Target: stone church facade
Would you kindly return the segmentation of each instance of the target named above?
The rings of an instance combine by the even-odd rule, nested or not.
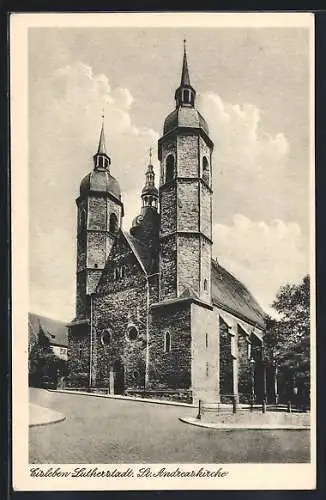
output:
[[[262,400],[269,386],[263,360],[264,312],[246,287],[212,258],[212,178],[214,169],[212,163],[213,144],[206,121],[196,108],[196,92],[190,82],[186,53],[184,51],[181,82],[175,93],[175,108],[165,119],[162,136],[158,142],[158,158],[160,162],[159,189],[155,184],[154,170],[150,160],[145,176],[145,183],[141,193],[141,208],[129,232],[122,230],[124,207],[118,181],[112,175],[111,159],[106,148],[103,124],[97,152],[94,156],[94,169],[80,183],[80,194],[76,201],[78,217],[77,231],[76,316],[69,326],[68,358],[71,387],[104,389],[111,393],[137,394],[196,402],[200,399],[219,401],[234,395],[240,401],[254,394],[257,401]]]

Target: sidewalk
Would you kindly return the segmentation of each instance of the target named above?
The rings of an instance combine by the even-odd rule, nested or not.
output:
[[[198,406],[192,404],[179,402],[175,401],[170,401],[158,399],[142,398],[133,396],[129,396],[113,394],[107,394],[90,392],[82,391],[71,390],[61,389],[47,389],[51,392],[64,393],[66,394],[79,395],[98,397],[109,399],[117,399],[122,400],[135,401],[149,403],[153,403],[163,405],[177,406],[184,407],[195,408]]]
[[[228,418],[217,418],[210,421],[203,419],[199,419],[195,417],[179,417],[179,420],[185,423],[205,428],[223,430],[277,430],[310,430],[310,420],[307,415],[307,419],[298,418],[294,415],[285,414],[282,419],[278,418],[280,414],[274,414],[277,412],[271,412],[266,416],[269,418],[260,418],[266,415],[255,416],[252,419],[250,414],[248,414],[248,418],[237,418],[237,416],[228,416]]]
[[[30,403],[29,406],[29,427],[37,426],[46,425],[59,422],[65,420],[65,416],[62,414],[34,404]]]

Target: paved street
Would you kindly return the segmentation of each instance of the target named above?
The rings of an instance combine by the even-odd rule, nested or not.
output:
[[[256,463],[305,462],[309,461],[309,431],[222,431],[197,427],[183,423],[178,420],[178,416],[191,416],[195,414],[194,408],[170,406],[149,403],[110,399],[50,392],[45,390],[31,389],[30,402],[64,414],[67,419],[61,422],[40,427],[30,427],[30,463],[239,463],[243,462]]]

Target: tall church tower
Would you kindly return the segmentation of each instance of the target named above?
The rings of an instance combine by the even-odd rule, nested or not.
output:
[[[121,226],[124,211],[119,183],[111,174],[111,160],[106,149],[104,129],[104,116],[97,151],[93,158],[94,166],[93,171],[83,178],[80,185],[80,195],[76,201],[78,214],[77,229],[77,267],[76,300],[76,320],[88,319],[90,313],[90,294],[94,293],[114,241]]]
[[[176,298],[185,293],[194,294],[205,302],[211,303],[211,267],[212,245],[212,160],[213,143],[210,138],[207,123],[196,108],[196,92],[190,82],[186,50],[184,45],[183,65],[180,84],[175,93],[176,106],[174,111],[168,115],[164,123],[163,136],[159,139],[158,148],[161,166],[160,175],[160,213],[161,217],[160,240],[160,301]]]

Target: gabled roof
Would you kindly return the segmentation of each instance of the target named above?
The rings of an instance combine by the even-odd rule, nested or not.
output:
[[[213,304],[233,314],[238,317],[247,321],[256,326],[264,329],[265,325],[265,319],[266,315],[263,310],[248,289],[230,273],[214,260],[212,262],[212,300]]]
[[[28,313],[28,320],[29,338],[30,340],[34,337],[36,340],[41,326],[41,328],[48,338],[51,344],[60,346],[67,347],[68,341],[68,331],[66,325],[66,323],[33,313]]]
[[[152,262],[152,256],[151,249],[145,245],[137,239],[132,236],[127,232],[122,232],[126,240],[138,261],[143,271],[147,274],[151,272]]]

